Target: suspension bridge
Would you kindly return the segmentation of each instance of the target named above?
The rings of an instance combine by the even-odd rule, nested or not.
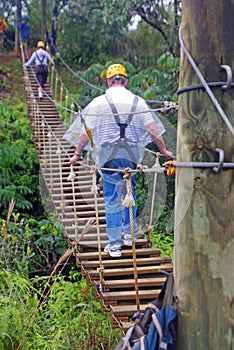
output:
[[[103,251],[104,246],[108,243],[106,233],[105,210],[102,189],[97,190],[96,172],[95,168],[79,161],[76,165],[71,165],[69,161],[74,152],[74,148],[68,142],[64,140],[63,136],[74,117],[74,103],[54,68],[50,72],[50,80],[46,85],[43,100],[37,97],[38,86],[33,68],[24,66],[25,54],[23,47],[21,47],[26,100],[34,142],[38,157],[42,176],[42,187],[45,194],[51,201],[50,206],[55,210],[69,243],[73,247],[77,265],[89,285],[94,287],[96,297],[100,302],[103,310],[110,313],[112,328],[120,327],[124,332],[129,328],[132,315],[137,311],[144,312],[147,304],[158,296],[166,279],[166,274],[173,271],[171,257],[161,255],[160,249],[151,247],[150,235],[140,234],[133,247],[124,247],[121,258],[110,259],[109,254]],[[61,109],[62,100],[66,109]]]

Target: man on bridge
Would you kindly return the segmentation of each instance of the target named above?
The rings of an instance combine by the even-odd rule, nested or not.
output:
[[[127,89],[128,77],[125,67],[120,64],[113,64],[106,70],[106,82],[108,88],[104,94],[95,98],[87,105],[82,114],[84,120],[87,128],[91,131],[94,145],[93,152],[93,156],[97,167],[101,168],[101,172],[106,214],[106,227],[109,243],[104,249],[112,257],[121,257],[121,248],[123,245],[132,246],[129,208],[122,208],[122,201],[126,194],[126,181],[123,177],[125,168],[136,169],[143,157],[144,146],[153,141],[159,147],[161,154],[169,158],[173,155],[166,147],[162,135],[165,131],[164,127],[160,120],[150,111],[148,106],[144,100]],[[85,130],[80,135],[77,142],[75,154],[69,161],[73,164],[82,159],[81,155],[83,150],[90,140]],[[137,190],[136,186],[137,174],[135,173],[131,176],[132,194],[136,204],[136,198]],[[138,230],[136,219],[136,205],[133,206],[134,236],[136,237]]]

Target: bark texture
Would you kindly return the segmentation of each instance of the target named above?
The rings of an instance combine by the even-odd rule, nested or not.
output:
[[[234,180],[234,169],[221,170],[218,174],[212,168],[182,169],[177,170],[175,224],[175,276],[176,292],[179,302],[178,307],[179,317],[177,350],[203,350],[234,349]],[[221,65],[229,65],[234,73],[234,47],[233,43],[234,33],[233,19],[234,15],[234,0],[183,0],[182,27],[182,35],[184,43],[207,82],[220,82],[226,80],[226,72],[221,69]],[[177,141],[177,161],[215,162],[219,160],[216,148],[224,149],[225,156],[225,162],[234,162],[234,138],[204,89],[181,93],[179,100],[179,113]],[[234,87],[225,90],[219,87],[212,90],[230,121],[234,126]],[[181,49],[181,62],[179,88],[201,83],[185,55]]]

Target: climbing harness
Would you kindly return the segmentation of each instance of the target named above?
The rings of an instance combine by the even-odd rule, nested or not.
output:
[[[36,57],[40,63],[38,66],[41,67],[46,66],[46,63],[43,63],[46,56],[44,55],[40,58],[37,53],[38,52],[35,53]]]
[[[137,160],[128,142],[125,137],[125,132],[127,127],[130,123],[136,110],[137,105],[138,101],[138,97],[135,95],[132,107],[130,112],[125,122],[126,123],[122,123],[115,105],[114,104],[111,100],[109,96],[108,97],[106,93],[105,97],[110,106],[111,109],[116,123],[119,127],[120,129],[120,137],[118,141],[114,144],[114,148],[110,156],[109,155],[109,160],[113,159],[118,149],[118,147],[126,147],[126,149],[129,155],[131,160],[136,164],[137,164]],[[137,143],[136,146],[137,148]]]

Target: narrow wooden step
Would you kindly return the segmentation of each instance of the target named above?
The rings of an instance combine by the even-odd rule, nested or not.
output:
[[[115,260],[117,259],[110,259],[102,261],[102,264],[105,269],[111,269],[114,267],[120,267],[133,266],[134,262],[133,258],[131,257],[127,259]],[[137,258],[137,262],[138,266],[154,265],[155,266],[159,264],[166,263],[171,263],[171,261],[170,257],[145,257],[143,258]],[[80,263],[81,264],[83,269],[95,269],[99,267],[101,262],[97,261],[87,261],[81,260]]]
[[[161,271],[161,270],[169,273],[172,272],[172,264],[170,263],[163,263],[157,266],[143,266],[137,267],[137,272],[138,276],[143,275],[155,275]],[[134,274],[134,269],[133,267],[129,267],[127,268],[117,268],[109,270],[104,270],[103,272],[104,278],[107,277],[114,277],[127,276],[132,277]],[[89,276],[89,279],[98,279],[99,277],[99,271],[97,270],[89,270],[85,269],[86,274]]]
[[[109,280],[105,280],[104,282],[104,286],[102,286],[106,291],[110,291],[113,290],[113,291],[121,289],[121,290],[130,289],[128,290],[135,289],[135,279],[111,279]],[[144,288],[149,287],[153,288],[161,286],[165,283],[166,279],[166,277],[154,277],[150,278],[138,278],[137,284],[138,283],[138,288]],[[101,282],[98,280],[94,280],[93,283],[96,289],[99,291]]]
[[[80,252],[76,253],[76,257],[79,264],[82,262],[80,261],[89,260],[98,260],[99,258],[99,253],[100,252],[96,251],[91,253],[89,252]],[[137,249],[136,251],[136,255],[140,257],[148,256],[152,256],[152,257],[156,256],[156,257],[160,255],[160,250],[157,248],[143,248],[141,249]],[[122,250],[122,258],[124,258],[128,256],[132,256],[132,250],[128,249],[124,250]],[[106,253],[102,251],[101,254],[102,259],[110,259],[109,254]]]

